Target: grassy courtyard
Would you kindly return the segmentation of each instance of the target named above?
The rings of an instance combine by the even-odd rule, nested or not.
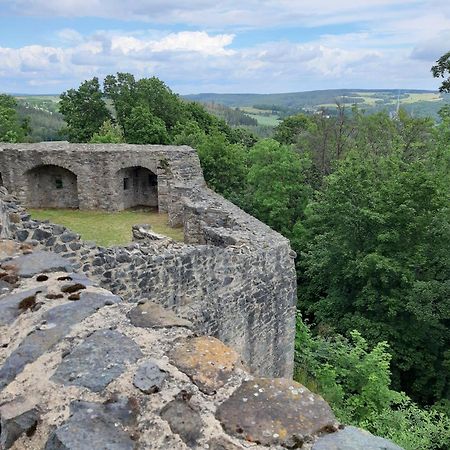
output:
[[[63,225],[80,234],[83,240],[93,241],[102,246],[122,245],[132,242],[131,226],[137,224],[150,224],[153,230],[158,233],[163,234],[179,241],[183,241],[183,230],[180,228],[172,228],[167,225],[168,219],[168,215],[149,210],[129,210],[117,212],[91,211],[84,211],[64,209],[31,209],[30,212],[33,218],[41,220],[49,220],[53,223]]]

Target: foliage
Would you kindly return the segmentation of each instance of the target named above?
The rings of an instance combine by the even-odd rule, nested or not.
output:
[[[125,121],[125,128],[127,131],[127,142],[135,144],[169,144],[169,138],[164,121],[151,112],[147,106],[135,106]]]
[[[242,197],[245,186],[245,179],[247,172],[247,152],[245,147],[239,144],[230,144],[225,135],[219,131],[215,131],[206,136],[196,145],[205,177],[210,187],[223,195],[227,198],[238,203]]]
[[[28,121],[20,121],[19,117],[15,109],[17,105],[16,100],[11,96],[4,94],[0,94],[0,142],[23,142],[28,134]]]
[[[294,224],[301,218],[310,194],[310,189],[304,182],[304,173],[310,165],[310,159],[306,157],[301,157],[289,147],[282,145],[274,140],[262,140],[253,146],[248,154],[249,168],[247,179],[246,204],[250,212],[270,226],[287,236],[290,236]]]
[[[364,152],[352,152],[326,180],[324,188],[307,208],[305,230],[300,240],[302,254],[299,259],[300,278],[299,301],[304,311],[317,322],[344,334],[356,328],[371,342],[388,341],[393,351],[395,388],[407,391],[416,399],[424,403],[431,403],[450,394],[448,373],[450,336],[448,326],[450,306],[450,262],[447,251],[450,247],[448,187],[448,180],[443,179],[424,161],[405,162],[397,151],[385,156],[369,155]]]
[[[403,400],[403,395],[390,389],[390,364],[391,356],[388,351],[388,346],[386,342],[379,342],[371,349],[366,341],[357,330],[350,331],[351,340],[348,340],[338,335],[329,338],[313,337],[309,329],[298,316],[295,346],[296,379],[314,390],[319,392],[331,403],[333,410],[342,421],[357,425],[375,414],[379,414],[394,403]]]
[[[127,135],[126,120],[130,115],[133,108],[137,103],[137,90],[136,81],[133,75],[129,73],[117,73],[117,76],[109,75],[104,78],[104,93],[107,98],[111,99],[115,110],[117,122],[125,132]]]
[[[28,139],[32,142],[51,141],[55,141],[67,138],[62,131],[66,126],[62,115],[58,112],[50,111],[34,105],[30,102],[26,102],[19,100],[18,104],[15,108],[21,120],[25,120],[29,121],[29,134]]]
[[[70,142],[89,142],[93,135],[99,131],[104,121],[112,118],[103,99],[103,95],[100,89],[98,78],[94,77],[93,79],[83,82],[77,90],[71,89],[63,93],[60,97],[59,108],[67,124],[67,133]]]
[[[111,120],[106,120],[102,125],[98,132],[94,134],[90,141],[92,143],[124,143],[123,137],[123,133],[121,127],[117,124],[113,124]]]
[[[384,437],[390,439],[395,442],[406,450],[446,450],[450,448],[450,419],[448,415],[433,409],[423,409],[406,397],[393,407],[374,414],[366,420],[361,422],[360,426],[369,430],[373,433]]]
[[[182,102],[179,97],[175,94],[166,86],[164,82],[155,77],[150,78],[143,78],[136,82],[136,88],[138,100],[137,104],[147,107],[150,112],[155,116],[161,119],[164,123],[167,130],[171,130],[178,122],[183,122],[185,119],[185,114]]]
[[[443,78],[447,77],[442,83],[439,89],[440,92],[445,92],[450,93],[450,51],[449,51],[437,60],[435,65],[431,68],[432,73],[435,78]]]
[[[303,133],[311,131],[314,127],[314,123],[312,118],[303,114],[297,114],[299,115],[290,116],[283,120],[277,127],[274,135],[274,139],[278,140],[281,144],[294,144],[299,141],[300,137]]]
[[[380,342],[370,349],[366,340],[356,331],[351,332],[351,341],[337,335],[326,338],[320,335],[314,336],[298,315],[297,320],[297,332],[295,344],[295,379],[304,384],[314,391],[321,393],[330,404],[338,418],[343,422],[367,429],[373,433],[391,440],[407,450],[446,450],[450,444],[450,417],[436,410],[422,409],[404,394],[393,391],[391,387],[389,363],[391,359],[386,342]]]

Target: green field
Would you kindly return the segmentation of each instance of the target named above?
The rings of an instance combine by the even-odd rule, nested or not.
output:
[[[53,223],[63,225],[80,234],[83,240],[93,241],[99,245],[105,246],[122,245],[130,243],[132,239],[131,226],[137,224],[150,224],[152,228],[155,232],[168,236],[178,241],[183,241],[184,237],[182,228],[172,228],[167,225],[169,215],[146,210],[129,210],[117,212],[91,211],[85,211],[62,209],[31,209],[30,212],[33,218],[40,220],[49,220]]]
[[[398,98],[400,99],[400,105],[416,117],[429,117],[438,118],[438,111],[446,102],[450,101],[450,94],[443,94],[434,91],[390,89],[382,90],[354,89],[334,89],[332,90],[325,90],[285,93],[273,94],[216,94],[212,93],[191,95],[185,96],[191,100],[202,102],[211,102],[225,105],[231,108],[239,108],[252,117],[256,118],[260,124],[273,126],[277,125],[277,115],[267,116],[267,109],[259,111],[258,106],[263,105],[267,106],[269,111],[271,106],[280,108],[283,117],[304,112],[310,113],[323,108],[332,109],[336,108],[336,100],[350,109],[355,102],[367,113],[374,113],[380,111],[395,112]]]

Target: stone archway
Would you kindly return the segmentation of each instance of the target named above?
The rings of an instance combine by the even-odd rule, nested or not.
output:
[[[56,165],[41,165],[26,172],[27,185],[26,194],[26,206],[37,208],[71,208],[75,209],[79,207],[77,176],[69,170]]]
[[[126,209],[138,206],[148,206],[158,208],[158,184],[157,175],[148,169],[141,166],[126,167],[118,171],[119,193],[119,201],[121,204],[121,209]]]

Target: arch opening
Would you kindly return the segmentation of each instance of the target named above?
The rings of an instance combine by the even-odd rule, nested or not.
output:
[[[77,176],[69,170],[56,165],[42,165],[29,170],[26,174],[27,181],[26,206],[34,208],[66,208],[77,209],[79,205],[77,180]]]
[[[122,169],[118,171],[119,188],[118,190],[122,207],[122,209],[127,209],[142,206],[158,208],[158,182],[157,175],[148,169],[140,166],[135,166]]]
[[[0,172],[0,187],[4,186],[3,177],[2,179],[2,175]]]

